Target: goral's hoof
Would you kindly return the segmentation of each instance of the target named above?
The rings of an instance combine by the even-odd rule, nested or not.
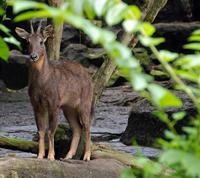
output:
[[[90,161],[91,153],[90,152],[86,152],[84,155],[83,160],[86,161]]]
[[[63,159],[68,160],[72,159],[73,156],[72,155],[68,155]]]
[[[40,160],[44,158],[44,156],[43,155],[39,155],[38,154],[37,159],[41,159]]]
[[[74,155],[74,153],[69,151],[64,159],[67,160],[72,159]]]
[[[55,159],[53,155],[48,155],[48,157],[47,158],[52,161],[56,160]]]

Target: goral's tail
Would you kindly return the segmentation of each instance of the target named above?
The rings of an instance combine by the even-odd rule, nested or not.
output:
[[[94,119],[95,107],[95,97],[93,97],[91,107],[91,111],[90,115],[91,121]]]

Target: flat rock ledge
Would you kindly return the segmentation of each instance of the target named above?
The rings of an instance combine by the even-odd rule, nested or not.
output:
[[[119,178],[124,166],[121,162],[113,159],[95,159],[88,162],[78,160],[56,161],[50,161],[46,159],[40,160],[33,158],[23,158],[9,157],[0,158],[0,177],[7,178],[44,178],[100,178]]]

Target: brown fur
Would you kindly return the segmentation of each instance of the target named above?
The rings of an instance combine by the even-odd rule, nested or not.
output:
[[[30,98],[34,111],[37,126],[39,135],[39,151],[38,158],[42,159],[45,153],[44,150],[44,137],[45,131],[47,126],[45,121],[48,115],[49,126],[48,130],[49,144],[49,149],[48,158],[52,160],[54,159],[54,135],[56,130],[59,111],[61,108],[64,114],[73,130],[73,136],[71,145],[68,153],[65,159],[71,159],[75,155],[80,138],[81,133],[83,128],[86,134],[86,140],[84,156],[83,160],[90,160],[90,131],[92,107],[93,89],[91,79],[87,71],[79,64],[68,60],[50,61],[47,58],[45,47],[44,45],[41,45],[41,40],[45,41],[47,37],[40,33],[28,34],[24,29],[17,28],[16,31],[19,36],[26,39],[29,43],[29,50],[30,54],[34,52],[38,55],[37,61],[30,62],[29,89],[29,94]]]

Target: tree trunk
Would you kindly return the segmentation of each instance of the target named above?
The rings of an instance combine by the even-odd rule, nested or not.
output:
[[[95,104],[100,97],[107,83],[111,77],[116,68],[117,67],[115,63],[112,59],[106,58],[99,70],[96,73],[93,78],[94,80],[94,89],[95,97],[94,95],[95,100]],[[143,14],[143,19],[150,22],[153,22],[158,13],[164,6],[167,2],[167,0],[145,0],[141,7]],[[132,34],[126,34],[125,31],[122,40],[123,44],[129,46],[129,43],[132,42],[131,47],[134,48],[137,43],[137,40],[134,40],[134,38]]]
[[[53,25],[54,31],[52,37],[47,40],[47,54],[49,59],[52,60],[58,60],[60,57],[60,48],[62,36],[63,26],[63,21],[57,21],[50,19],[49,18],[47,23]],[[63,5],[63,0],[48,0],[48,4],[51,6],[56,7],[61,7],[62,3]]]
[[[116,68],[115,61],[110,59],[106,56],[102,65],[97,71],[94,76],[93,80],[94,84],[94,98],[95,104],[97,100],[98,100],[102,93],[105,86],[114,72]]]
[[[140,8],[144,9],[144,12],[142,9],[143,14],[143,18],[144,20],[152,23],[153,22],[160,11],[166,4],[168,0],[146,0],[147,5],[146,8],[144,7],[145,5]]]

